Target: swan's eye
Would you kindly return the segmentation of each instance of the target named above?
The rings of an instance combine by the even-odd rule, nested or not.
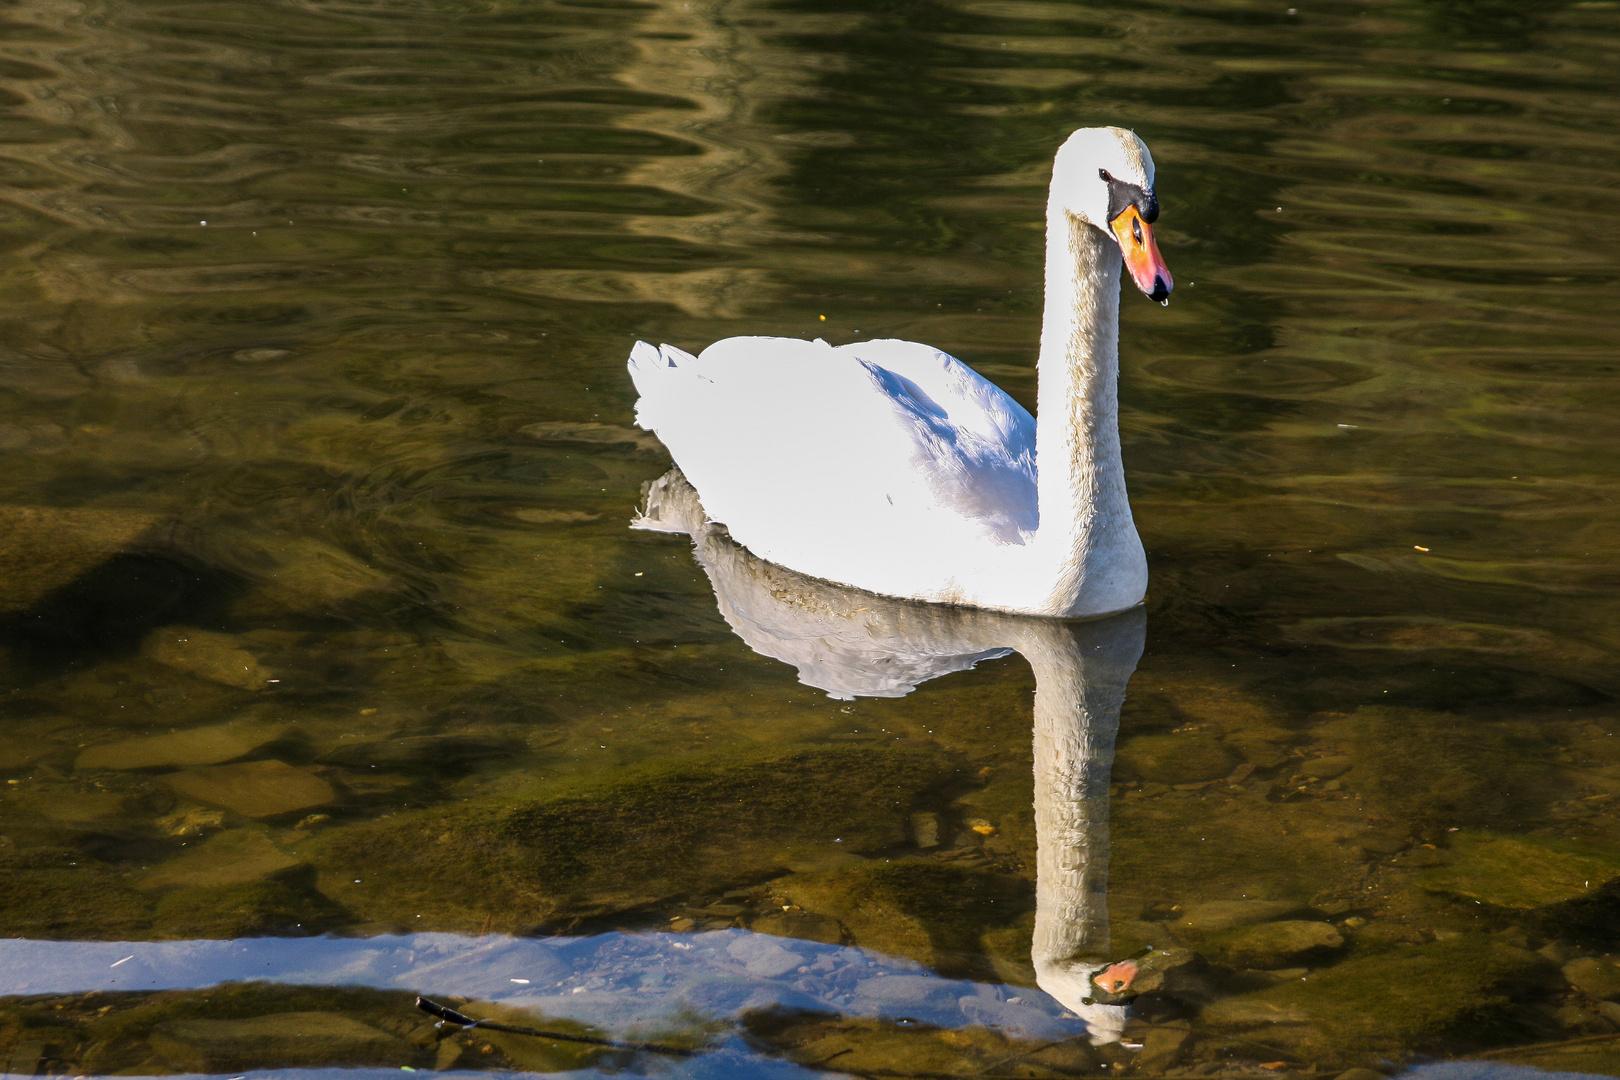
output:
[[[1143,235],[1140,221],[1136,219],[1132,219],[1132,224],[1134,240],[1138,247],[1143,246]]]

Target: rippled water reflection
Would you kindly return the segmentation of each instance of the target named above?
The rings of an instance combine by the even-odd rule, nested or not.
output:
[[[738,639],[685,541],[625,528],[667,456],[631,419],[624,355],[637,337],[694,348],[732,333],[915,338],[949,349],[1033,407],[1044,192],[1053,147],[1075,126],[1117,122],[1141,132],[1159,164],[1160,242],[1179,284],[1168,310],[1124,297],[1121,392],[1127,473],[1152,572],[1145,648],[1121,714],[1108,813],[1108,948],[1180,956],[1182,981],[1139,996],[1123,1043],[1032,1049],[992,1019],[889,1016],[844,1001],[759,998],[749,1016],[665,994],[749,1056],[690,1067],[895,1073],[1275,1075],[1478,1056],[1573,1072],[1620,1073],[1620,864],[1615,497],[1620,10],[1605,0],[1081,4],[1000,0],[838,6],[816,0],[237,3],[17,0],[0,23],[0,583],[1,934],[36,942],[44,969],[91,942],[222,941],[258,935],[535,935],[776,933],[784,948],[861,955],[1061,1014],[1034,986],[1038,851],[1031,665],[999,654],[894,698],[833,699]],[[205,1030],[265,1067],[292,1065],[242,1031],[184,1026],[329,1008],[402,1040],[416,1021],[395,998],[329,999],[254,986],[100,1004],[78,983],[26,988],[7,975],[0,1039],[11,1073],[194,1072]],[[574,1068],[460,1035],[454,1067]]]

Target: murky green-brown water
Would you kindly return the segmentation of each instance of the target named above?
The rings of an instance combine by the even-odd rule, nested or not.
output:
[[[0,938],[0,1052],[14,1074],[230,1072],[281,1066],[676,1070],[685,1075],[1318,1075],[1460,1057],[1620,1075],[1620,601],[1620,305],[1620,4],[1553,0],[1157,2],[716,0],[14,1],[0,22],[0,709]],[[1144,644],[1119,721],[1102,829],[1084,842],[1105,868],[1108,955],[1174,958],[1116,1042],[1097,1047],[1034,982],[1038,793],[1029,661],[1005,655],[891,698],[832,699],[734,634],[690,542],[626,528],[645,484],[669,466],[658,441],[633,429],[624,357],[637,337],[695,348],[733,333],[914,338],[949,349],[1033,407],[1045,182],[1053,149],[1072,128],[1133,126],[1156,155],[1163,250],[1180,286],[1169,309],[1124,297],[1121,419],[1132,502],[1153,570]],[[716,1045],[695,1059],[440,1032],[416,1023],[408,990],[518,1018]],[[229,946],[272,958],[161,975],[157,954],[214,957],[215,940],[330,934],[343,939]]]

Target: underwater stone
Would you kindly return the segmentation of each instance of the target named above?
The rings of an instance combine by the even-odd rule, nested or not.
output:
[[[160,829],[169,835],[179,837],[198,836],[209,830],[222,828],[225,824],[225,813],[219,810],[196,808],[189,808],[158,819],[155,823]]]
[[[154,631],[143,642],[142,653],[151,660],[204,679],[245,690],[263,690],[273,676],[253,654],[239,647],[234,636],[194,628],[170,626]]]
[[[326,781],[308,772],[273,760],[189,769],[164,778],[165,782],[179,794],[198,801],[224,807],[251,818],[268,818],[327,804],[335,800],[336,792]]]
[[[993,959],[985,955],[985,939],[1017,920],[1033,907],[1032,887],[1026,881],[986,870],[921,860],[875,863],[818,874],[800,875],[776,880],[772,886],[799,906],[836,917],[847,928],[858,946],[909,958],[952,972],[987,972],[994,969]]]
[[[1393,855],[1405,849],[1409,843],[1407,839],[1394,833],[1379,831],[1369,831],[1353,837],[1351,842],[1367,853],[1382,855]]]
[[[1333,1080],[1387,1080],[1386,1075],[1370,1068],[1356,1067],[1340,1072]]]
[[[1213,1028],[1239,1028],[1308,1021],[1308,1026],[1291,1033],[1308,1053],[1388,1053],[1419,1051],[1439,1045],[1458,1032],[1486,1029],[1509,1022],[1513,1008],[1511,994],[1526,991],[1543,961],[1529,953],[1493,942],[1483,934],[1466,934],[1452,939],[1402,948],[1351,960],[1256,993],[1217,1001],[1204,1010],[1200,1021]],[[1268,1027],[1267,1040],[1277,1034]]]
[[[255,720],[241,720],[212,726],[92,746],[80,754],[75,764],[75,770],[122,770],[216,764],[244,756],[280,737],[286,727]]]
[[[1336,755],[1323,757],[1306,761],[1299,766],[1298,771],[1299,775],[1325,780],[1333,779],[1349,771],[1354,765],[1353,759],[1348,756]]]
[[[1212,901],[1188,905],[1171,929],[1178,934],[1211,934],[1253,924],[1279,919],[1303,911],[1304,905],[1295,901],[1243,900]]]
[[[1475,831],[1452,834],[1449,864],[1418,872],[1417,881],[1426,890],[1463,897],[1504,908],[1525,910],[1559,903],[1583,896],[1620,875],[1620,853],[1541,836],[1506,836]]]
[[[17,803],[43,816],[68,825],[85,825],[124,814],[127,810],[125,797],[114,792],[77,790],[73,785],[49,784],[29,788],[17,796]]]
[[[1219,740],[1203,733],[1139,735],[1126,741],[1117,752],[1115,769],[1120,776],[1134,776],[1143,780],[1172,785],[1212,780],[1229,774],[1237,761],[1230,748]]]
[[[0,549],[0,611],[24,611],[132,545],[159,520],[155,515],[123,510],[65,509],[46,507],[0,506],[0,536],[5,537]]]
[[[386,1065],[415,1060],[410,1047],[397,1037],[346,1017],[322,1012],[293,1012],[226,1020],[189,1019],[167,1022],[154,1029],[148,1041],[156,1051],[176,1067],[197,1072],[215,1072],[264,1067],[329,1067],[341,1065]]]
[[[1573,986],[1594,998],[1603,999],[1620,999],[1620,966],[1611,961],[1585,956],[1566,963],[1561,970],[1565,978]]]
[[[36,762],[54,748],[50,743],[36,738],[27,740],[0,737],[0,770],[9,770],[21,768]]]
[[[138,888],[149,889],[176,886],[210,887],[241,884],[275,876],[302,865],[301,861],[284,853],[259,831],[247,829],[237,829],[221,833],[184,854],[159,865],[139,881]]]
[[[829,916],[800,912],[770,913],[752,921],[749,928],[757,932],[835,945],[843,942],[844,930],[838,920]]]
[[[1212,957],[1236,967],[1271,969],[1287,967],[1306,961],[1340,948],[1344,943],[1343,937],[1331,924],[1315,921],[1287,920],[1240,928],[1204,942],[1201,948]]]
[[[1138,959],[1138,975],[1131,988],[1140,995],[1153,995],[1175,999],[1194,1004],[1201,1004],[1212,996],[1209,965],[1200,954],[1184,948],[1156,948]]]
[[[331,607],[367,593],[385,590],[393,583],[389,576],[368,566],[342,550],[311,537],[277,538],[270,554],[277,564],[276,569],[263,575],[257,589],[232,608],[237,616],[290,611],[328,614]]]
[[[1192,1041],[1192,1033],[1189,1028],[1165,1026],[1154,1026],[1147,1031],[1137,1066],[1139,1070],[1150,1073],[1162,1071],[1177,1064]]]
[[[506,928],[531,928],[555,919],[627,910],[674,896],[714,893],[774,876],[784,868],[783,850],[804,849],[859,863],[856,853],[900,844],[915,801],[955,775],[950,759],[932,749],[869,746],[754,749],[618,769],[606,775],[552,783],[520,795],[497,795],[354,825],[331,826],[299,847],[321,870],[321,890],[366,919],[390,918],[424,928],[477,929],[492,910]]]

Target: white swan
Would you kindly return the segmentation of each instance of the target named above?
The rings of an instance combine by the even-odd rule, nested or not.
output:
[[[1147,565],[1127,501],[1117,426],[1118,317],[1120,253],[1142,291],[1163,302],[1174,285],[1149,227],[1158,214],[1148,148],[1132,133],[1115,127],[1076,130],[1056,155],[1048,204],[1045,308],[1038,368],[1039,420],[972,369],[930,345],[879,339],[834,348],[823,341],[741,336],[716,342],[696,357],[672,346],[637,342],[628,364],[638,392],[637,423],[661,438],[712,516],[755,555],[809,575],[890,596],[1038,615],[1087,617],[1127,609],[1143,601]]]
[[[1123,1032],[1128,994],[1103,989],[1124,965],[1111,963],[1107,892],[1109,857],[1109,780],[1119,719],[1127,685],[1145,646],[1145,614],[1140,608],[1106,619],[1076,623],[893,600],[818,581],[759,559],[732,541],[724,527],[708,520],[697,494],[676,469],[647,485],[637,528],[691,535],[697,559],[711,581],[721,615],[751,649],[796,666],[801,681],[839,698],[904,696],[920,683],[1017,650],[1030,662],[1036,684],[1033,713],[1034,804],[1037,845],[1036,915],[1031,956],[1038,986],[1080,1017],[1095,1043],[1115,1042]],[[1129,989],[1134,967],[1114,990]]]

